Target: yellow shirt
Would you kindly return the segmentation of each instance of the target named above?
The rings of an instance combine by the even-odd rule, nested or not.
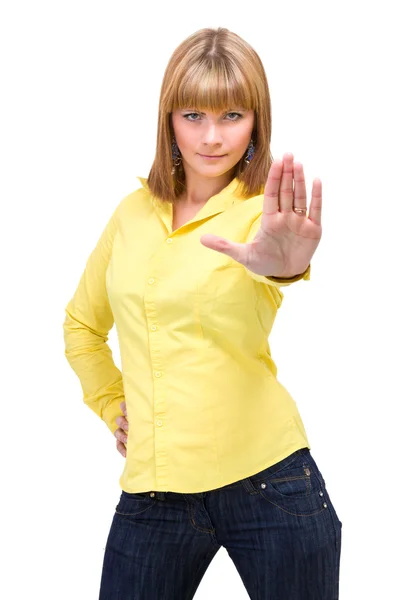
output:
[[[118,428],[115,418],[123,414],[119,404],[125,399],[129,424],[127,453],[119,483],[125,492],[164,491],[191,493],[215,489],[257,473],[303,447],[311,448],[295,401],[277,378],[277,369],[270,352],[268,338],[283,297],[280,287],[310,276],[310,267],[301,275],[284,280],[256,275],[229,257],[203,246],[199,240],[203,234],[212,233],[234,241],[251,242],[259,228],[263,203],[263,194],[246,200],[236,193],[237,179],[233,179],[221,192],[211,197],[191,221],[172,232],[172,204],[161,202],[152,195],[145,179],[138,177],[142,186],[120,201],[87,261],[76,291],[67,305],[64,324],[65,356],[81,383],[84,402],[104,421],[112,433]],[[120,350],[122,373],[114,364],[107,334],[115,322]]]

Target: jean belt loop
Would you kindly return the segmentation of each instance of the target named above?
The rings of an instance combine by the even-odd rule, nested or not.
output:
[[[241,480],[240,481],[242,484],[245,490],[251,494],[258,494],[259,492],[254,485],[249,477]]]

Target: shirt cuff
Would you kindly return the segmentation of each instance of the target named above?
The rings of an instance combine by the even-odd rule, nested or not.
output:
[[[120,426],[116,422],[116,418],[119,416],[125,416],[120,406],[120,404],[125,400],[125,396],[115,399],[104,409],[103,409],[101,417],[113,435]]]
[[[258,275],[246,268],[250,276],[255,280],[259,282],[264,283],[276,287],[287,286],[302,279],[306,280],[310,280],[311,262],[306,270],[302,273],[295,276],[291,278],[281,278],[269,276]]]

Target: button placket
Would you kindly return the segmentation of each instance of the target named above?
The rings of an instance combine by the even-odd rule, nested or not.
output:
[[[147,283],[149,287],[145,299],[145,308],[148,321],[150,358],[153,369],[152,375],[154,380],[153,393],[153,417],[155,441],[155,457],[156,479],[158,485],[163,486],[168,484],[167,436],[167,429],[164,424],[166,413],[165,391],[162,379],[164,374],[163,369],[163,355],[161,341],[160,337],[161,333],[157,315],[157,301],[158,273],[156,272],[154,276],[147,278]],[[160,267],[156,262],[153,266],[156,270]]]

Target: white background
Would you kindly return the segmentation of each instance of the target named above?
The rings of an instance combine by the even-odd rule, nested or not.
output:
[[[104,547],[120,491],[118,481],[124,463],[105,424],[83,404],[80,383],[64,358],[63,333],[64,308],[75,290],[89,254],[118,202],[140,185],[135,176],[147,177],[154,157],[159,93],[164,69],[176,45],[199,28],[224,26],[243,37],[256,49],[264,64],[272,96],[272,155],[278,159],[288,150],[304,167],[309,199],[313,177],[320,177],[323,187],[322,240],[312,260],[311,279],[283,289],[285,295],[270,341],[279,376],[298,404],[311,443],[311,452],[325,478],[332,501],[343,524],[340,593],[341,600],[395,598],[398,592],[399,527],[398,512],[399,369],[398,222],[399,122],[398,29],[394,2],[200,2],[149,3],[86,0],[19,2],[2,2],[0,17],[1,97],[1,185],[2,453],[1,531],[3,558],[0,597],[9,599],[97,600]],[[221,547],[196,592],[196,599],[249,597],[225,549]],[[116,363],[120,367],[115,328],[109,335]]]

